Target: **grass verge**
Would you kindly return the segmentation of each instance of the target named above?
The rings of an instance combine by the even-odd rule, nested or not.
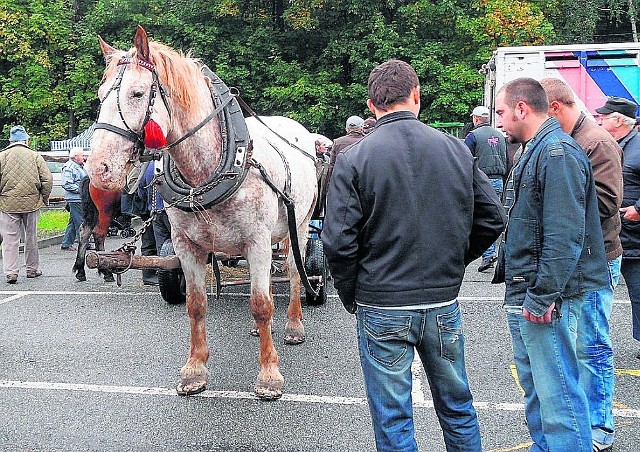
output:
[[[43,239],[63,234],[69,219],[69,213],[63,209],[43,209],[40,213],[39,221],[37,227],[37,235],[38,239]]]

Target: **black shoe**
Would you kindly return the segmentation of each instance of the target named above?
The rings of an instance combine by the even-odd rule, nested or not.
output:
[[[18,275],[14,274],[8,274],[10,275],[6,275],[6,282],[9,284],[15,284],[17,283]]]
[[[481,263],[478,268],[478,272],[482,272],[489,269],[494,267],[494,263],[498,260],[496,256],[492,256],[491,258],[487,259],[483,258]]]

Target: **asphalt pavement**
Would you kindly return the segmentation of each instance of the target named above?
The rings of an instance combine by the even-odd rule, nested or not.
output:
[[[274,339],[280,358],[280,369],[285,378],[284,396],[276,402],[262,402],[253,397],[253,385],[257,372],[258,340],[249,335],[248,286],[226,287],[220,299],[210,295],[207,321],[210,381],[208,390],[197,396],[179,397],[175,392],[179,369],[185,362],[189,346],[189,324],[184,305],[170,305],[162,300],[157,287],[143,286],[139,270],[122,274],[122,287],[103,282],[95,270],[88,270],[86,283],[77,282],[71,272],[75,253],[62,251],[58,244],[41,249],[42,277],[26,280],[23,271],[16,285],[0,284],[0,451],[334,451],[355,452],[375,450],[357,351],[354,318],[345,312],[332,289],[326,305],[304,307],[307,342],[297,346],[284,346],[283,336],[287,302],[287,283],[275,285]],[[522,395],[514,377],[509,335],[501,303],[504,285],[490,285],[491,272],[478,273],[478,260],[469,266],[460,295],[464,318],[467,368],[482,431],[484,451],[525,451],[531,445],[524,420]],[[617,430],[615,452],[634,452],[640,449],[640,361],[635,357],[639,346],[631,337],[630,302],[623,283],[617,289],[612,320],[612,334],[616,355],[615,415]],[[421,451],[444,451],[442,437],[431,399],[428,382],[419,364],[415,363],[413,398],[418,442]],[[107,238],[107,249],[117,248],[124,239]]]

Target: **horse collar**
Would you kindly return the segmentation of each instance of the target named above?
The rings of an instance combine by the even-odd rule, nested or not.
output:
[[[164,180],[160,180],[157,188],[158,192],[166,203],[187,212],[191,212],[209,208],[224,201],[233,195],[243,182],[248,171],[247,161],[251,156],[252,144],[244,117],[239,104],[235,96],[221,79],[205,65],[202,70],[204,75],[211,80],[211,92],[216,114],[219,119],[222,134],[222,149],[220,163],[210,178],[202,185],[198,187],[192,187],[185,181],[168,153],[164,155]],[[177,143],[172,143],[168,148]]]

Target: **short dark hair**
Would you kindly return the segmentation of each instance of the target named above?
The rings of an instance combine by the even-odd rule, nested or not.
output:
[[[379,109],[385,111],[391,106],[396,103],[404,100],[409,97],[412,89],[419,85],[418,77],[416,72],[410,64],[400,60],[392,59],[381,64],[372,70],[368,79],[368,94],[374,106]]]
[[[565,105],[570,106],[575,104],[575,100],[573,92],[569,86],[564,81],[557,78],[545,78],[540,80],[540,83],[543,87],[547,95],[549,103],[558,102]]]
[[[520,100],[526,102],[532,109],[536,113],[547,114],[549,109],[549,103],[547,94],[541,84],[533,78],[522,77],[511,81],[504,85],[500,90],[504,95],[505,104],[513,110]]]

